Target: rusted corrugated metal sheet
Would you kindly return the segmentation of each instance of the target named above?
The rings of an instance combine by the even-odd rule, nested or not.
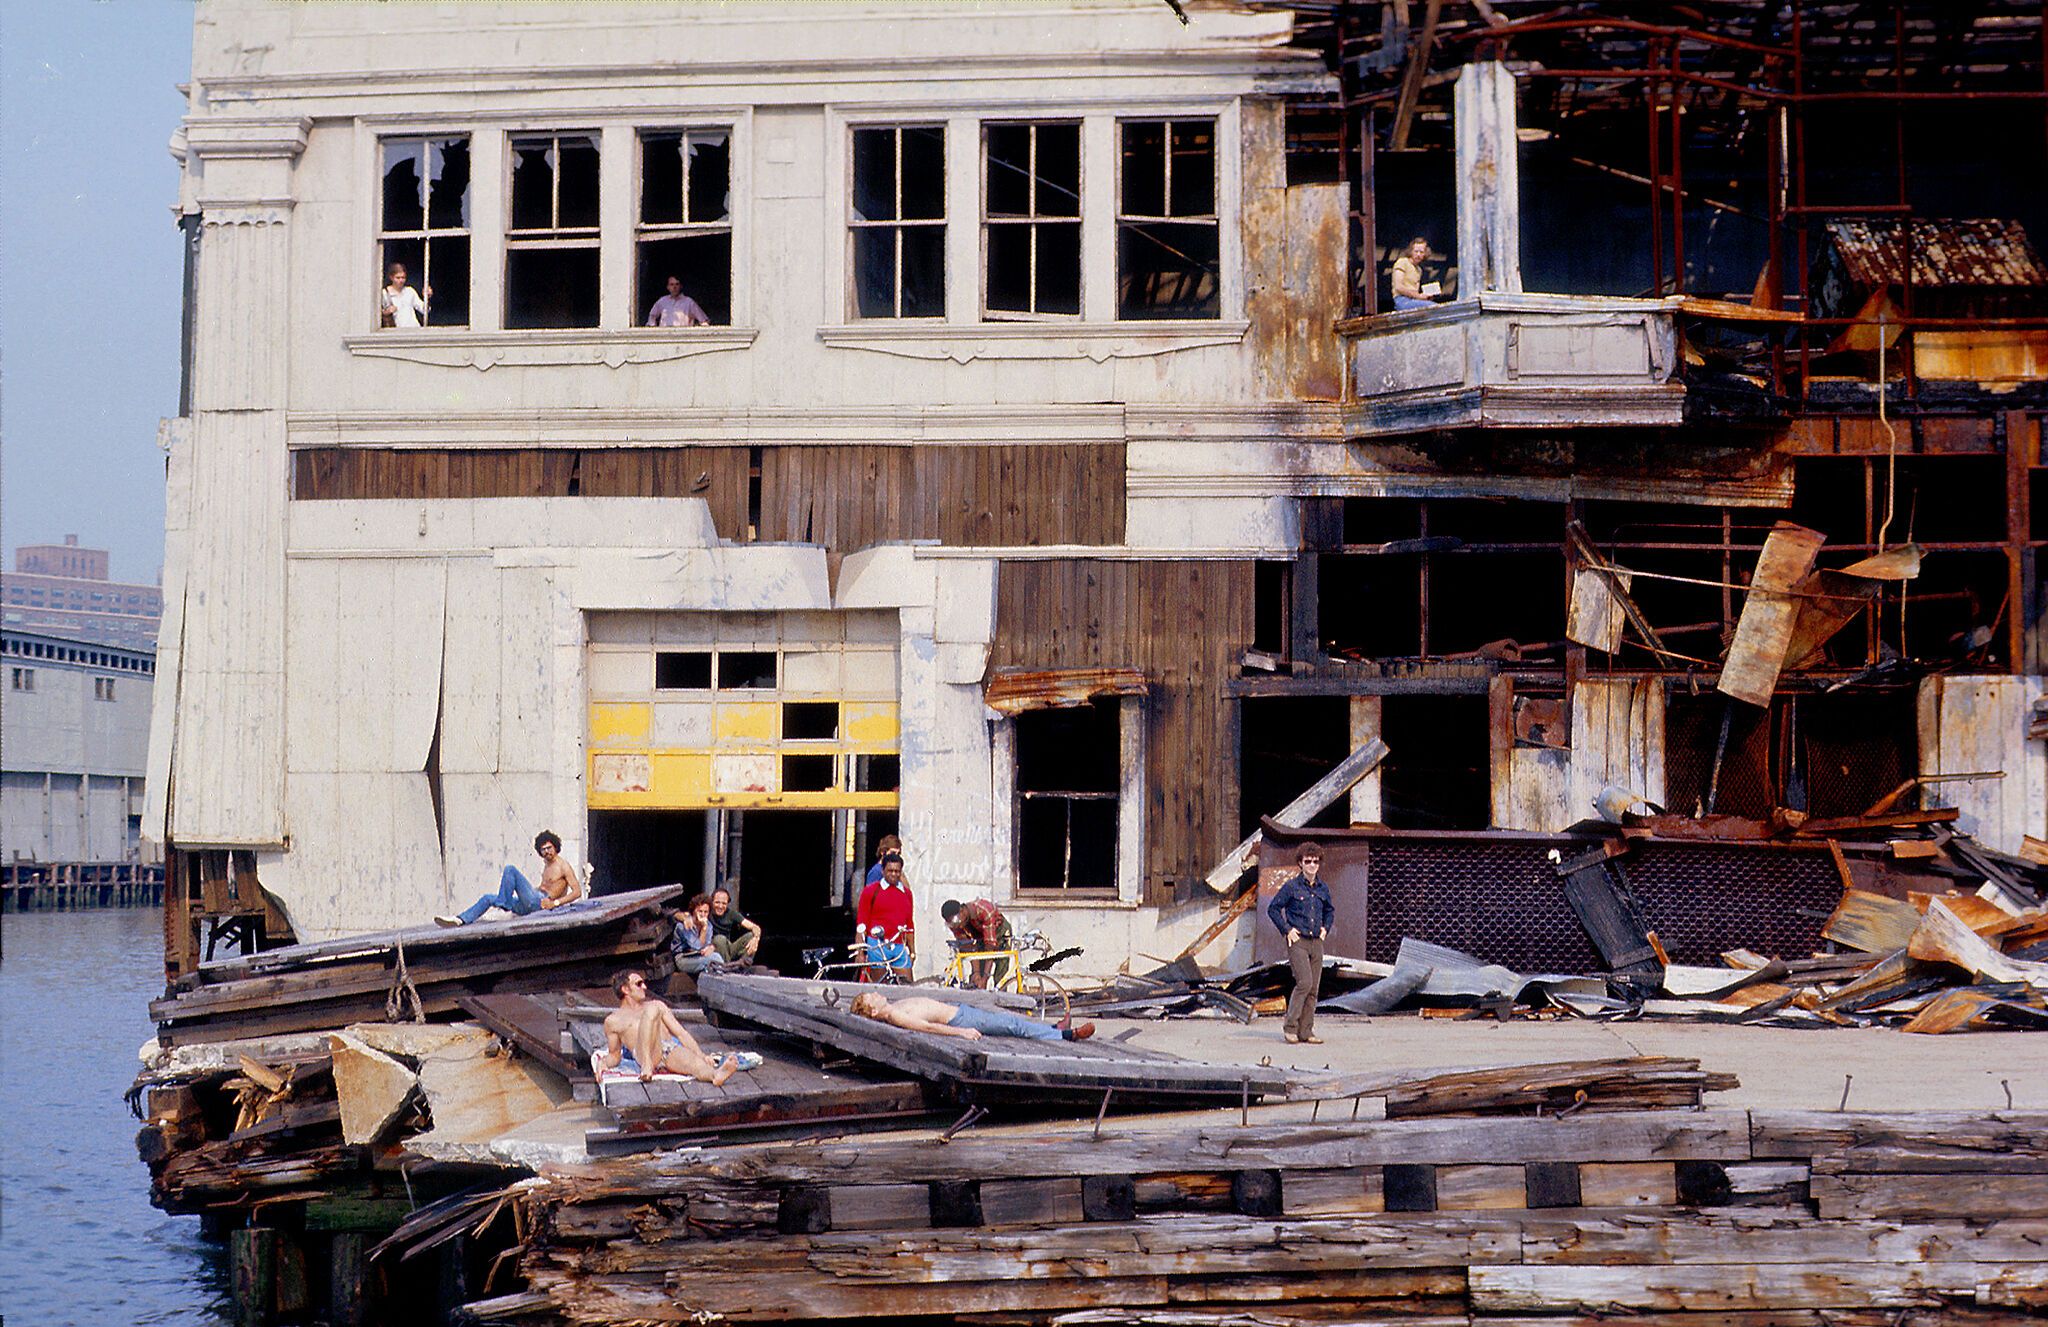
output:
[[[1008,716],[1035,709],[1067,707],[1084,704],[1099,696],[1147,694],[1148,684],[1143,671],[1135,667],[1001,672],[990,677],[983,696],[988,707]]]
[[[2002,219],[1960,220],[1915,219],[1909,224],[1914,286],[2048,287],[2048,271],[2018,221]],[[1903,283],[1905,236],[1896,222],[1844,221],[1829,224],[1830,239],[1851,281],[1867,287]]]

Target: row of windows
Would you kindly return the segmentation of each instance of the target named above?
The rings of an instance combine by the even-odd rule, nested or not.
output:
[[[1118,120],[1114,256],[1118,319],[1220,318],[1217,121],[1204,119]],[[991,320],[1080,318],[1083,286],[1083,204],[1094,185],[1085,179],[1080,121],[982,124],[981,129],[982,316]],[[946,260],[948,166],[945,125],[910,124],[852,128],[847,203],[848,317],[859,319],[943,318],[949,279]],[[601,325],[599,280],[601,137],[594,132],[560,131],[509,136],[502,325],[509,329],[591,328]],[[671,277],[713,325],[732,322],[734,216],[730,128],[644,129],[637,133],[633,322],[666,326],[696,320],[657,309]],[[379,271],[403,265],[405,282],[425,297],[425,325],[462,328],[471,322],[471,139],[452,135],[383,139]],[[386,325],[411,326],[417,315],[401,312]]]
[[[153,659],[131,657],[93,649],[54,645],[36,641],[8,640],[4,648],[8,654],[145,674],[154,673]]]
[[[31,667],[16,667],[11,669],[11,689],[20,692],[35,692],[35,670]],[[95,677],[94,682],[94,700],[111,702],[115,700],[115,679],[110,677]]]
[[[120,613],[126,610],[140,616],[143,605],[140,596],[128,596],[124,602],[120,596],[110,597],[99,593],[85,594],[79,591],[71,591],[68,596],[69,604],[81,611]],[[10,588],[7,593],[9,602],[36,604],[65,602],[67,596],[63,591],[47,593],[39,588],[30,589]]]

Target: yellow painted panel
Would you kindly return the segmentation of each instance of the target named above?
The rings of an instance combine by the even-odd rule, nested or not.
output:
[[[594,747],[645,745],[650,728],[651,706],[646,703],[592,703],[590,715],[591,739]]]
[[[842,732],[844,740],[855,744],[868,745],[879,744],[894,745],[899,737],[899,706],[892,702],[876,702],[870,703],[846,702],[842,705]]]
[[[716,739],[721,746],[749,742],[772,742],[780,737],[781,706],[775,702],[757,703],[719,703],[716,713]]]
[[[654,753],[650,760],[649,792],[661,804],[670,805],[675,798],[688,799],[688,805],[700,805],[704,795],[711,788],[711,756],[704,753]]]

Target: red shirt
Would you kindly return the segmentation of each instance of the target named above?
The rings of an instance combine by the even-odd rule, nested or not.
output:
[[[914,936],[912,895],[908,885],[891,886],[885,881],[879,880],[865,886],[859,898],[857,910],[857,922],[870,934],[879,933],[885,940],[894,941]]]

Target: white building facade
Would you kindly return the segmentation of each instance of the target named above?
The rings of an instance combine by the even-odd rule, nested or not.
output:
[[[175,139],[193,264],[188,414],[172,423],[166,620],[149,834],[188,854],[246,853],[302,941],[423,920],[473,899],[547,827],[610,888],[723,880],[772,931],[842,934],[849,897],[883,832],[902,835],[930,966],[944,898],[982,896],[1107,960],[1181,944],[1215,916],[1187,889],[1240,834],[1232,763],[1192,803],[1158,777],[1215,745],[1216,708],[1159,698],[1245,643],[1234,628],[1208,642],[1182,605],[1249,616],[1252,560],[1297,546],[1285,456],[1336,433],[1337,350],[1326,329],[1332,187],[1285,183],[1281,99],[1326,84],[1319,60],[1287,45],[1287,16],[1155,3],[317,5],[201,0],[188,117]],[[1022,602],[1056,583],[1098,587],[1155,661],[1042,723],[989,708],[989,680],[1008,669],[1133,664],[1061,639],[1064,610]],[[378,288],[393,261],[427,303],[423,326],[383,325]],[[671,275],[713,325],[647,326]]]
[[[155,662],[151,653],[84,639],[10,629],[0,634],[0,666],[6,690],[0,692],[0,837],[8,864],[133,864],[145,861],[141,832]]]

